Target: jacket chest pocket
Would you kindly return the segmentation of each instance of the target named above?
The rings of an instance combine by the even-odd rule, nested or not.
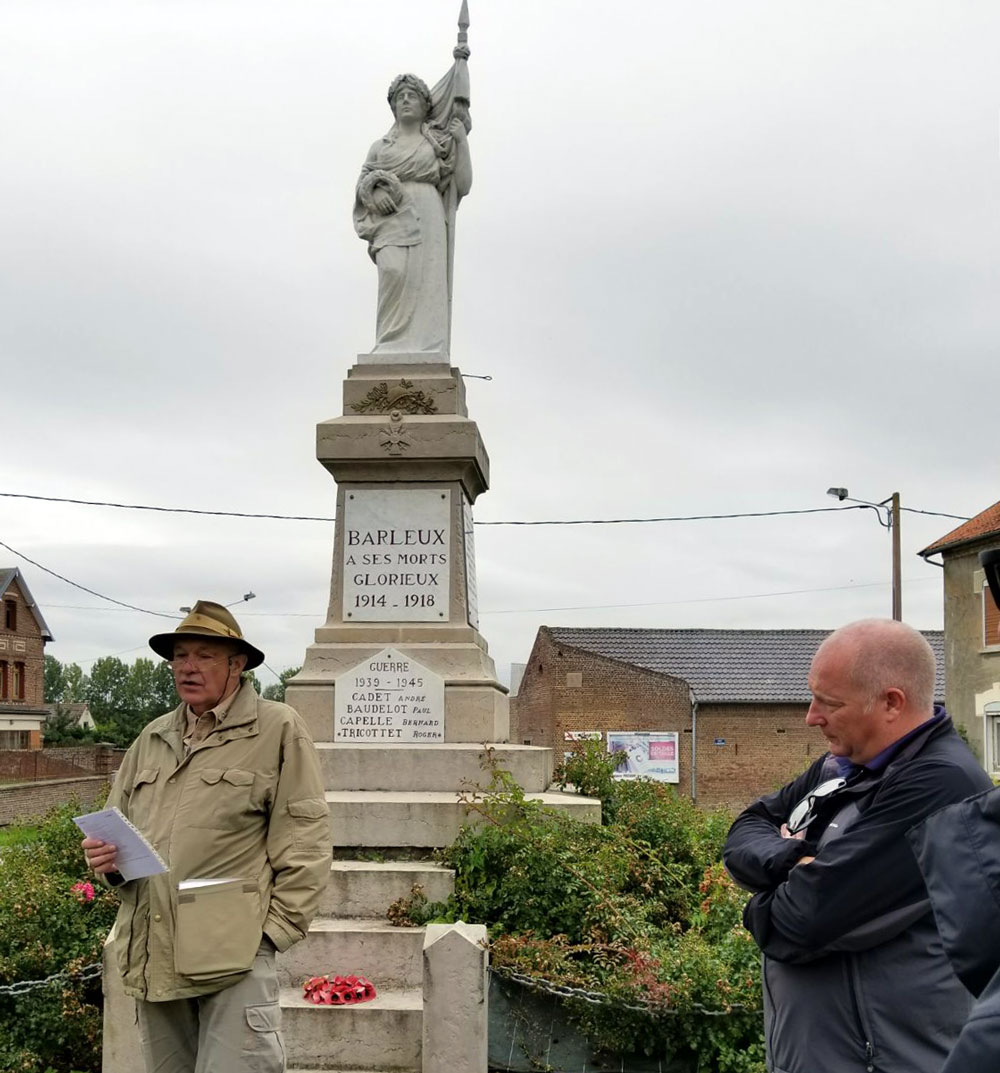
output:
[[[254,773],[243,769],[204,768],[193,774],[190,786],[191,797],[186,810],[186,819],[191,827],[229,830],[238,828],[245,824],[250,816],[257,811],[252,802],[252,794],[255,778]]]
[[[132,789],[129,795],[128,808],[128,815],[131,822],[142,831],[149,832],[150,828],[150,822],[156,811],[157,802],[155,785],[158,779],[159,771],[155,768],[148,768],[140,771],[136,774]]]

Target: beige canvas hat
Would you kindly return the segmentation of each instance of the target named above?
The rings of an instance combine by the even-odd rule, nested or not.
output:
[[[168,661],[172,659],[175,641],[183,638],[225,640],[234,642],[240,652],[247,656],[246,670],[250,670],[262,664],[265,658],[263,653],[244,639],[237,621],[227,608],[215,602],[199,600],[174,631],[155,635],[149,639],[149,644],[155,653]]]

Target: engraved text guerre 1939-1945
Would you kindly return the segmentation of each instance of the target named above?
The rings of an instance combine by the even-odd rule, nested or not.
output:
[[[444,679],[395,649],[384,649],[376,655],[338,676],[335,681],[334,740],[360,742],[432,742],[444,740]]]

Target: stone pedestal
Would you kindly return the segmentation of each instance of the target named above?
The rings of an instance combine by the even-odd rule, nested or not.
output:
[[[601,822],[599,801],[551,792],[552,750],[508,744],[507,698],[478,627],[472,505],[488,485],[488,458],[476,425],[467,415],[461,374],[443,362],[378,365],[368,354],[350,372],[344,386],[344,414],[318,425],[317,456],[338,484],[329,609],[298,675],[287,684],[286,699],[305,719],[316,742],[326,786],[334,854],[330,883],[307,938],[277,959],[289,1070],[487,1073],[487,1008],[485,927],[472,924],[399,929],[385,921],[390,906],[418,886],[430,900],[446,900],[455,877],[433,861],[434,850],[453,843],[463,824],[477,821],[465,798],[470,788],[487,786],[496,767],[510,772],[529,798],[588,822]],[[302,979],[331,971],[366,974],[379,991],[373,1002],[343,1007],[313,1007],[301,997]]]
[[[423,948],[423,1010],[422,1073],[454,1073],[458,1070],[477,1071],[486,1069],[488,1020],[487,993],[487,928],[482,925],[470,925],[460,921],[451,925],[431,924],[427,926]]]
[[[384,742],[396,733],[376,721],[398,707],[382,679],[365,692],[342,676],[389,648],[443,680],[444,742],[506,742],[509,728],[506,689],[497,682],[494,665],[478,626],[472,511],[477,496],[488,488],[489,462],[479,431],[467,413],[460,371],[442,363],[365,364],[354,365],[344,383],[344,414],[317,425],[317,457],[337,482],[337,503],[329,606],[325,624],[317,630],[300,673],[288,683],[286,699],[305,718],[315,741],[345,740],[334,729],[337,680],[352,683],[352,714],[358,724],[359,741]]]

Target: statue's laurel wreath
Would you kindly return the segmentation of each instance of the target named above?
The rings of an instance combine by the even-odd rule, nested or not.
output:
[[[374,170],[367,173],[361,180],[358,187],[358,197],[363,207],[370,213],[378,215],[381,211],[373,204],[372,195],[377,187],[384,187],[392,198],[397,207],[401,205],[403,197],[403,187],[397,176],[391,172],[383,170]]]

